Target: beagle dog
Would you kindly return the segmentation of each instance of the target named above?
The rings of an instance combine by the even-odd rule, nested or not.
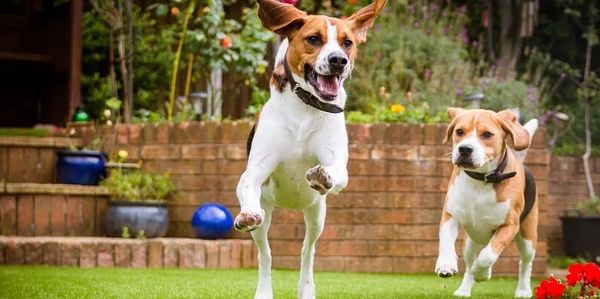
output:
[[[455,244],[460,226],[464,227],[467,234],[463,253],[466,266],[465,274],[461,286],[455,291],[454,296],[470,297],[473,283],[490,280],[493,266],[504,249],[515,239],[520,254],[519,277],[515,298],[530,298],[532,294],[530,283],[531,270],[537,244],[538,204],[534,178],[522,162],[525,157],[524,151],[530,146],[531,139],[538,126],[537,120],[533,119],[523,126],[518,123],[515,113],[508,110],[497,112],[486,110],[466,110],[458,108],[448,108],[448,114],[451,122],[447,130],[445,141],[452,141],[453,147],[451,157],[454,168],[449,184],[440,224],[439,239],[439,254],[434,271],[441,277],[450,277],[458,272]]]
[[[368,31],[385,5],[386,0],[377,0],[344,20],[320,15],[309,15],[291,5],[274,0],[259,0],[258,14],[263,26],[285,38],[277,51],[274,69],[270,82],[271,97],[265,105],[255,126],[252,130],[248,142],[248,156],[247,167],[237,186],[237,195],[241,209],[234,222],[235,228],[242,232],[250,232],[258,248],[259,274],[255,298],[272,298],[271,269],[271,255],[267,237],[274,207],[303,210],[306,229],[301,256],[301,267],[297,294],[299,298],[315,298],[313,267],[316,241],[323,230],[325,219],[327,194],[340,192],[347,184],[348,141],[343,112],[347,95],[342,85],[353,69],[358,44],[365,42]]]

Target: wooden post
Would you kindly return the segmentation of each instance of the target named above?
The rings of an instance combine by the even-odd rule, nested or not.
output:
[[[69,28],[70,32],[70,45],[69,49],[70,55],[69,78],[68,85],[68,110],[65,116],[64,122],[66,123],[74,112],[76,107],[81,104],[81,77],[82,35],[82,27],[83,9],[83,0],[72,0],[70,3],[70,24]]]

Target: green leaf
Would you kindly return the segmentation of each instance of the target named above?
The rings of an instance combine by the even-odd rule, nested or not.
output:
[[[105,103],[108,108],[112,110],[119,110],[121,106],[122,102],[122,101],[116,98],[109,98]]]
[[[568,8],[564,10],[565,14],[569,15],[575,18],[579,18],[581,17],[581,13],[579,11],[572,9]]]
[[[168,6],[165,4],[158,4],[156,7],[156,14],[159,16],[166,16],[168,12]]]

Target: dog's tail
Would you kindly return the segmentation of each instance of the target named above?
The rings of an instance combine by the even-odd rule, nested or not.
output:
[[[533,137],[537,130],[539,126],[539,121],[536,119],[532,119],[522,126],[528,132],[531,139],[533,139]],[[528,149],[523,150],[515,152],[515,155],[518,160],[522,162],[524,161],[527,155]]]

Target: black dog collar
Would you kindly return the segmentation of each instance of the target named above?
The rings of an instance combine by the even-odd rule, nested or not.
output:
[[[507,159],[508,155],[506,152],[498,166],[492,173],[488,174],[481,173],[477,172],[468,171],[464,170],[467,175],[476,180],[483,181],[484,183],[488,183],[497,184],[507,179],[514,177],[516,174],[516,172],[503,173],[507,165]]]
[[[311,93],[301,88],[299,84],[295,81],[291,72],[288,65],[286,57],[283,62],[286,78],[290,84],[292,90],[302,101],[302,102],[315,108],[322,111],[334,114],[340,113],[344,111],[344,109],[336,105],[327,103],[321,101],[315,96]]]

